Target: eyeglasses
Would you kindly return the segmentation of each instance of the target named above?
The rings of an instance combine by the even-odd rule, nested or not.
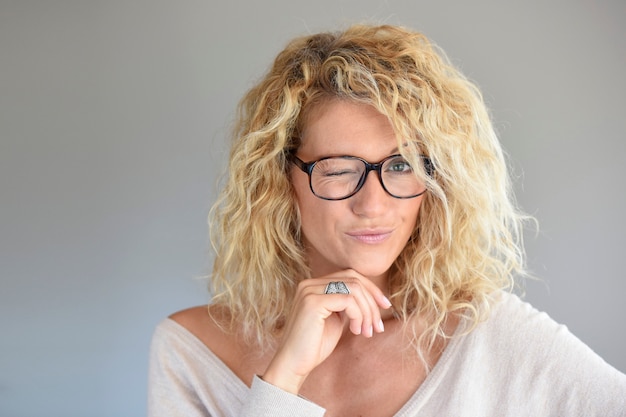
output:
[[[426,190],[425,184],[417,178],[409,162],[400,153],[389,156],[377,163],[370,163],[361,158],[352,156],[336,156],[326,157],[306,163],[291,153],[290,160],[304,172],[308,174],[310,188],[314,195],[324,200],[341,200],[349,198],[358,192],[363,186],[370,171],[376,171],[383,188],[391,197],[402,199],[413,198],[423,194]],[[427,175],[432,175],[433,168],[429,159],[421,154],[421,159]]]

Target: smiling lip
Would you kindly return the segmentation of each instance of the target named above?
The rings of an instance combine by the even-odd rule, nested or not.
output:
[[[360,242],[368,244],[375,244],[383,242],[387,240],[391,235],[391,230],[361,230],[347,233],[350,237]]]

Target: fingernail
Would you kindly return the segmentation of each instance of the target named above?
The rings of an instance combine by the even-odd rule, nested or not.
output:
[[[383,296],[383,300],[386,305],[387,309],[388,308],[392,306],[392,304],[387,297]]]
[[[379,328],[381,332],[384,332],[384,324],[382,319],[380,319],[379,324]]]

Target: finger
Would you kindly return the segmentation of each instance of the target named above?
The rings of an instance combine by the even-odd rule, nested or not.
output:
[[[361,329],[357,331],[356,327],[357,323],[353,318],[351,324],[351,330],[356,334],[361,334],[367,337],[373,337],[374,331],[379,332],[384,331],[381,320],[379,307],[370,291],[361,284],[366,280],[355,277],[334,276],[334,278],[342,280],[340,282],[346,286],[350,292],[350,295],[354,300],[361,312],[362,317],[361,324]],[[335,282],[330,281],[329,286]]]
[[[373,336],[374,330],[374,323],[376,323],[376,327],[378,332],[378,323],[380,320],[379,310],[374,298],[368,289],[362,285],[362,281],[356,278],[350,278],[345,281],[346,285],[351,289],[351,294],[362,313],[363,316],[361,332],[364,336],[369,337]]]
[[[356,335],[362,334],[364,318],[364,312],[360,305],[357,303],[356,298],[351,294],[323,294],[319,294],[320,300],[326,310],[326,318],[335,313],[339,313],[341,317],[349,321],[349,328],[352,333]]]
[[[384,326],[381,319],[380,308],[387,309],[392,305],[378,287],[372,282],[354,270],[349,269],[331,274],[322,278],[313,278],[302,281],[299,285],[301,292],[308,293],[324,294],[328,284],[334,281],[342,281],[351,291],[356,303],[361,310],[362,316],[360,332],[356,330],[355,327],[358,320],[353,318],[350,324],[351,331],[356,334],[362,334],[368,337],[372,336],[374,332],[380,333],[384,331]]]
[[[381,289],[377,286],[370,280],[364,277],[359,273],[355,270],[350,269],[345,272],[353,277],[357,277],[364,287],[365,286],[370,293],[373,297],[378,307],[385,309],[389,309],[392,305],[388,298],[384,294]]]
[[[362,334],[364,316],[370,312],[362,308],[363,302],[357,302],[357,299],[363,299],[362,291],[355,297],[354,293],[345,294],[339,293],[327,294],[326,291],[328,284],[333,281],[328,278],[320,279],[316,278],[305,280],[309,282],[299,284],[298,297],[301,301],[295,303],[310,305],[306,310],[315,310],[321,307],[319,318],[323,321],[327,320],[333,313],[339,313],[342,318],[349,321],[349,327],[351,332],[357,335]],[[334,278],[335,282],[341,278]],[[342,281],[348,286],[349,284]],[[347,288],[350,292],[350,287]]]
[[[354,277],[358,278],[358,284],[363,287],[362,289],[364,296],[368,302],[371,313],[371,323],[373,327],[373,331],[380,333],[384,332],[384,327],[381,316],[380,308],[387,309],[391,307],[391,303],[380,289],[373,282],[366,278],[361,276],[357,271],[351,270],[347,270],[346,273],[350,274]],[[353,280],[350,285],[354,286]],[[363,332],[366,332],[365,327]]]

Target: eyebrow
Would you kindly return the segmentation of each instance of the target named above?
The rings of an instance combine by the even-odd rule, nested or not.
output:
[[[349,156],[361,158],[359,156],[347,154],[335,153],[337,154],[328,154],[318,155],[317,157],[313,157],[313,159],[310,159],[309,162],[303,161],[307,163],[321,159],[331,157]],[[389,156],[400,153],[399,152],[399,147],[397,146],[388,152],[387,156]],[[298,149],[295,149],[290,152],[293,156],[296,156]],[[407,147],[409,146],[408,142],[404,142],[402,147]]]

